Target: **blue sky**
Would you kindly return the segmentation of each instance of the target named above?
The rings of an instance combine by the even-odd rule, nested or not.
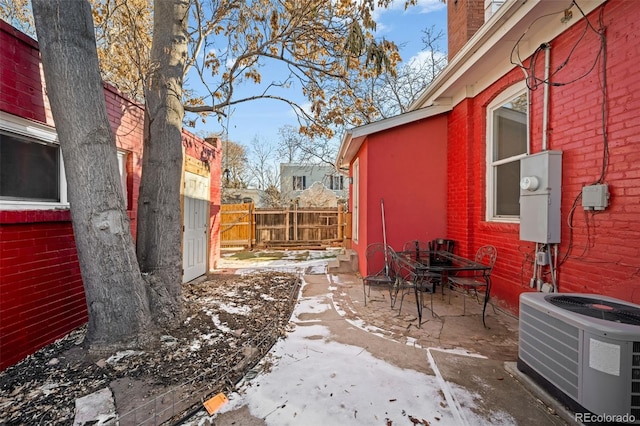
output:
[[[446,5],[439,0],[419,0],[417,5],[404,10],[404,0],[396,1],[390,8],[376,11],[377,37],[394,41],[398,46],[404,63],[408,62],[414,57],[418,56],[423,49],[422,36],[422,30],[432,26],[442,30],[446,35]],[[229,126],[228,133],[229,139],[246,146],[250,145],[251,141],[256,138],[263,142],[275,145],[278,140],[278,129],[286,125],[299,126],[294,113],[288,105],[282,102],[271,100],[257,100],[238,105],[234,108],[228,122]],[[198,123],[195,130],[199,134],[221,133],[222,129],[216,119],[210,117],[205,124]],[[272,81],[269,76],[277,73],[277,69],[265,69],[261,70],[263,75],[263,81]],[[298,96],[299,88],[293,87],[293,95]],[[441,42],[441,48],[446,49],[446,39]],[[255,86],[247,89],[256,90]],[[303,99],[300,95],[297,99]]]

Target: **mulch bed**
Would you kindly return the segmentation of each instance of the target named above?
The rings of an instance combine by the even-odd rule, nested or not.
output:
[[[248,275],[211,275],[205,280],[185,285],[183,293],[185,301],[185,319],[178,327],[158,337],[153,348],[125,350],[97,359],[82,346],[85,330],[81,328],[42,349],[33,355],[0,373],[0,424],[18,425],[49,424],[71,424],[74,418],[75,400],[107,387],[113,392],[120,424],[138,424],[153,417],[155,423],[174,421],[216,392],[230,389],[270,348],[277,339],[285,334],[287,325],[297,299],[300,282],[298,274],[275,272],[265,272]]]

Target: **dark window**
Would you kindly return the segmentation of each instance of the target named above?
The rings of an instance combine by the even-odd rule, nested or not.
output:
[[[306,176],[293,176],[293,190],[302,190],[306,189]]]
[[[0,133],[0,199],[26,201],[41,201],[60,202],[60,179],[59,146],[41,143],[30,139],[6,133]]]
[[[332,175],[328,175],[329,187],[329,189],[334,190],[343,190],[344,188],[344,177],[340,175],[338,176]]]

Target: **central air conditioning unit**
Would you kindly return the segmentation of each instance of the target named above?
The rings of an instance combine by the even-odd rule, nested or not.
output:
[[[519,344],[518,369],[530,377],[566,406],[577,413],[591,413],[598,416],[625,416],[640,425],[640,306],[609,297],[585,294],[539,293],[523,293],[520,297]]]

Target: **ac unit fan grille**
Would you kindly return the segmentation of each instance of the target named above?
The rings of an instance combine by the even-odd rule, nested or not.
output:
[[[604,320],[633,325],[640,325],[640,309],[622,304],[600,299],[596,297],[560,296],[550,295],[544,298],[548,302],[563,309],[583,315]]]
[[[519,351],[519,357],[543,377],[572,398],[578,399],[580,336],[579,329],[571,324],[555,319],[528,305],[523,305],[520,310]]]

